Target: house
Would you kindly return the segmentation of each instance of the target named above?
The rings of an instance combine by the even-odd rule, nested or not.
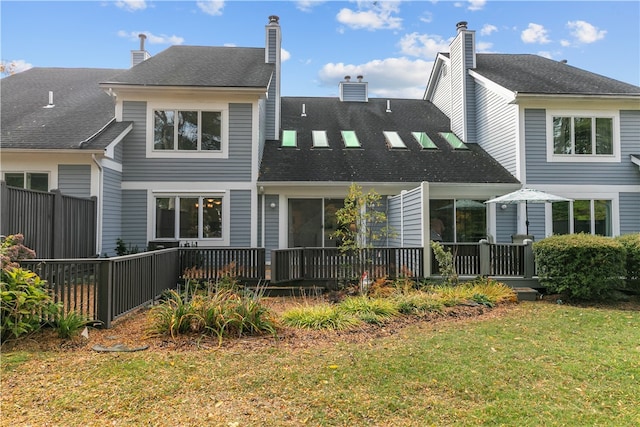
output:
[[[265,27],[264,48],[173,46],[152,57],[145,51],[142,36],[139,50],[132,51],[132,68],[125,70],[33,69],[2,80],[2,174],[9,184],[31,187],[46,180],[46,187],[99,198],[99,231],[97,253],[112,255],[118,238],[138,247],[184,244],[215,247],[264,247],[270,249],[304,246],[332,247],[335,215],[353,181],[382,195],[389,223],[397,232],[377,245],[423,247],[430,239],[430,220],[441,224],[442,239],[451,242],[476,242],[483,237],[505,242],[524,230],[523,207],[484,205],[487,199],[527,186],[547,190],[574,200],[565,204],[528,206],[532,234],[538,239],[553,233],[586,231],[611,236],[640,229],[640,88],[580,70],[562,63],[530,55],[475,54],[474,33],[461,23],[450,53],[438,55],[423,99],[385,99],[368,97],[368,84],[362,75],[340,81],[338,98],[281,97],[280,50],[282,35],[278,16],[271,16]]]

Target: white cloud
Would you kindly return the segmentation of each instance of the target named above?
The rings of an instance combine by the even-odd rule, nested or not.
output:
[[[151,32],[145,31],[137,31],[127,32],[122,30],[118,32],[118,36],[125,38],[127,38],[132,41],[139,41],[139,34],[146,34],[146,41],[151,44],[161,44],[176,45],[180,45],[184,43],[184,38],[174,35],[168,36],[163,34],[159,35],[152,34]]]
[[[485,53],[489,53],[493,47],[493,43],[487,42],[476,42],[476,48],[477,52]]]
[[[0,61],[2,65],[8,74],[16,74],[34,67],[31,63],[29,63],[22,59],[16,59],[18,60],[4,61]]]
[[[321,0],[300,0],[295,2],[296,6],[296,8],[304,12],[308,12],[312,11],[313,7],[315,7],[325,2]]]
[[[373,97],[385,97],[418,99],[422,97],[434,62],[419,59],[413,60],[403,57],[398,58],[389,58],[382,60],[375,60],[362,64],[329,63],[323,66],[318,75],[320,83],[324,86],[337,88],[339,83],[347,75],[354,77],[358,75],[364,75],[364,81],[368,82],[369,95]]]
[[[472,11],[476,11],[481,10],[483,9],[486,3],[486,0],[469,0],[469,3],[468,10]]]
[[[570,21],[567,23],[567,27],[572,30],[571,35],[580,43],[588,44],[593,43],[604,38],[607,32],[606,30],[600,30],[596,27],[589,23],[581,20],[576,21]]]
[[[341,9],[335,18],[341,23],[353,29],[366,29],[370,30],[391,29],[398,29],[402,28],[402,18],[392,15],[399,12],[398,2],[392,1],[386,1],[382,2],[374,2],[373,5],[362,3],[357,11],[346,8]]]
[[[540,51],[537,53],[540,57],[541,56],[548,59],[552,59],[553,57],[552,53],[548,51]]]
[[[122,9],[129,11],[134,11],[143,10],[147,8],[146,0],[119,0],[115,2],[116,6]]]
[[[423,12],[422,16],[418,19],[422,22],[427,23],[431,23],[433,20],[433,14],[430,12]]]
[[[402,54],[418,57],[430,59],[435,57],[439,52],[449,51],[450,40],[445,40],[436,35],[420,34],[415,32],[404,36],[403,36],[399,43]]]
[[[283,48],[281,48],[280,56],[281,62],[284,62],[290,59],[291,57],[291,53]]]
[[[494,25],[490,24],[486,24],[481,28],[480,33],[482,36],[486,36],[490,35],[494,32],[498,31],[498,28]]]
[[[222,11],[226,3],[222,0],[201,0],[196,3],[199,9],[206,14],[216,16],[222,15]]]
[[[528,28],[521,33],[521,38],[523,42],[528,43],[536,43],[545,44],[550,42],[548,35],[548,31],[542,25],[533,23],[529,23]]]
[[[571,46],[571,42],[568,40],[563,39],[559,41],[561,42],[560,43],[562,47],[567,47]]]

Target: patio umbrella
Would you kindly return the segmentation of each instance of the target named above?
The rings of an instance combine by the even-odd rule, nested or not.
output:
[[[551,194],[538,190],[528,188],[524,188],[486,201],[483,203],[506,204],[516,204],[525,203],[525,214],[526,234],[529,234],[528,230],[529,224],[527,207],[528,209],[528,203],[543,203],[564,202],[571,201],[571,199]]]

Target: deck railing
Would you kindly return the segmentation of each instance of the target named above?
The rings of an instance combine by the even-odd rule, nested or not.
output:
[[[424,276],[423,265],[423,248],[370,248],[344,252],[337,248],[292,248],[272,251],[271,262],[271,283],[277,283],[300,280],[347,280],[360,279],[365,272],[370,280],[382,277],[395,278],[401,277],[418,278]]]
[[[265,274],[264,249],[171,248],[112,258],[74,259],[45,259],[20,261],[21,266],[35,272],[44,280],[48,281],[55,303],[61,303],[63,315],[73,311],[92,321],[100,322],[103,327],[109,328],[112,322],[123,315],[152,302],[165,290],[176,288],[180,279],[193,279],[216,280],[226,273],[242,281],[264,280]],[[200,277],[193,276],[193,271],[200,271]]]

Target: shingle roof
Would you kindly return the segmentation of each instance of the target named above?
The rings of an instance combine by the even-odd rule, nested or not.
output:
[[[489,79],[510,90],[518,93],[559,95],[564,94],[589,95],[640,95],[640,87],[603,76],[557,61],[530,54],[477,54],[475,72]]]
[[[199,46],[173,46],[105,82],[127,85],[152,86],[226,87],[243,87],[254,88],[267,87],[275,68],[274,64],[265,63],[265,48],[216,47]]]
[[[281,103],[282,110],[281,121],[283,130],[297,130],[297,148],[280,147],[280,141],[266,141],[259,177],[261,182],[304,181],[418,182],[503,183],[518,183],[515,178],[476,144],[468,144],[470,150],[455,150],[437,133],[450,131],[450,120],[430,102],[420,100],[390,99],[391,114],[386,112],[387,99],[370,98],[367,102],[342,102],[337,98],[319,98],[283,97]],[[397,131],[407,146],[407,149],[388,149],[382,131]],[[438,150],[423,150],[410,133],[414,131],[425,131],[437,146]],[[362,148],[344,148],[340,130],[355,130]],[[330,148],[312,148],[312,130],[326,130]],[[303,103],[306,110],[307,117],[301,117]]]
[[[1,124],[1,148],[40,149],[69,149],[80,148],[81,143],[96,135],[99,130],[108,131],[104,126],[111,122],[115,115],[113,99],[97,85],[102,81],[122,71],[117,69],[97,69],[34,68],[2,79],[0,84],[2,113]],[[49,103],[49,91],[53,91],[53,108],[42,108]],[[103,148],[96,144],[91,144],[91,148]]]

